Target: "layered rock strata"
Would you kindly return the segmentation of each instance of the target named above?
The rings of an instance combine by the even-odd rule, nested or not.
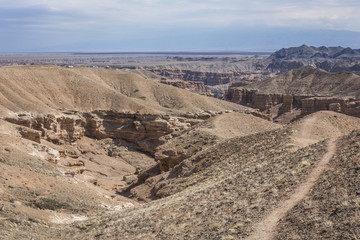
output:
[[[36,142],[40,142],[40,137],[45,140],[57,144],[71,144],[85,136],[92,138],[99,139],[111,138],[112,139],[122,139],[135,144],[143,151],[153,155],[156,147],[164,143],[167,138],[171,138],[171,134],[185,130],[207,119],[221,113],[211,111],[207,112],[191,113],[184,114],[181,116],[175,116],[155,114],[144,114],[110,111],[96,111],[89,113],[81,113],[79,112],[67,113],[57,116],[50,114],[45,115],[39,114],[18,114],[12,117],[5,118],[7,121],[24,127],[19,129],[22,136]]]
[[[187,81],[203,82],[206,85],[214,86],[216,85],[227,84],[240,81],[252,79],[259,79],[262,75],[252,73],[248,72],[231,72],[227,73],[205,72],[195,71],[189,70],[173,69],[169,69],[163,68],[165,69],[149,69],[149,71],[161,76],[172,79],[179,79]]]
[[[174,80],[162,79],[160,82],[164,84],[170,85],[193,92],[208,96],[213,96],[213,94],[209,88],[205,86],[204,82],[196,81],[192,81]]]
[[[350,99],[343,99],[323,97],[310,97],[312,98],[307,98],[302,100],[302,109],[301,114],[303,115],[307,115],[318,111],[325,110],[329,110],[345,114],[350,116],[359,117],[360,117],[360,100]]]
[[[254,89],[238,88],[230,88],[225,96],[225,99],[232,102],[258,109],[261,111],[268,111],[276,105],[281,104],[277,115],[279,115],[290,112],[295,108],[301,109],[301,117],[318,111],[329,110],[360,118],[360,100],[352,99],[344,99],[333,97],[324,97],[304,95],[294,95],[272,94],[259,93],[259,91]]]
[[[260,111],[264,111],[269,109],[275,105],[282,104],[282,105],[278,111],[282,113],[287,112],[291,112],[294,107],[301,105],[301,100],[307,96],[297,96],[278,94],[271,94],[259,93],[257,89],[235,88],[230,88],[224,98],[229,101],[243,105],[249,106],[253,108],[259,109]]]

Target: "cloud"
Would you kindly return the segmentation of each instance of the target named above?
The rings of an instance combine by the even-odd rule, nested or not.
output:
[[[301,1],[287,0],[255,0],[251,1],[239,0],[176,0],[172,1],[164,0],[83,0],[11,0],[0,0],[0,9],[18,9],[22,10],[26,8],[46,10],[57,17],[52,17],[47,16],[46,20],[55,24],[60,23],[59,15],[73,14],[72,23],[86,23],[91,20],[99,25],[117,25],[121,26],[141,24],[147,26],[189,25],[203,27],[209,26],[219,27],[232,25],[237,26],[256,26],[260,25],[275,26],[290,26],[320,28],[326,27],[330,29],[339,29],[360,31],[360,17],[357,13],[360,9],[360,2],[356,0],[305,0]]]
[[[171,0],[37,0],[0,0],[0,25],[2,30],[0,36],[6,36],[7,41],[20,36],[25,39],[33,39],[30,34],[35,35],[42,39],[53,42],[65,41],[79,43],[85,39],[97,41],[104,39],[112,39],[120,41],[135,39],[142,39],[149,35],[149,37],[159,36],[170,39],[174,36],[178,36],[178,32],[191,33],[209,31],[220,32],[224,29],[238,30],[283,28],[288,29],[317,30],[346,30],[360,32],[360,0],[264,0]],[[36,39],[32,41],[43,42]]]

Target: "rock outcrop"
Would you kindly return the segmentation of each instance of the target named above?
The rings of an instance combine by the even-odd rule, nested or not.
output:
[[[360,117],[360,101],[355,99],[350,98],[344,99],[336,97],[321,97],[308,95],[294,95],[272,94],[259,93],[259,90],[242,88],[230,88],[225,96],[226,100],[243,105],[258,109],[266,113],[279,104],[281,104],[278,111],[277,116],[286,113],[291,113],[295,109],[301,109],[301,117],[318,111],[329,110],[345,114],[351,116]]]
[[[149,153],[153,155],[156,147],[164,143],[167,139],[172,137],[171,134],[185,130],[207,119],[221,113],[211,111],[207,112],[189,113],[182,116],[175,116],[156,114],[146,114],[110,111],[96,111],[89,113],[81,113],[79,112],[65,113],[61,116],[36,114],[17,114],[16,116],[6,118],[7,121],[24,127],[20,128],[20,132],[23,137],[39,143],[40,137],[47,141],[57,144],[70,144],[75,142],[85,136],[92,138],[99,139],[111,138],[112,139],[121,139],[136,144],[140,150]]]
[[[301,110],[301,115],[304,116],[319,111],[326,110],[330,110],[352,116],[360,116],[360,110],[357,104],[360,97],[359,91],[360,87],[360,78],[357,72],[329,73],[321,69],[309,68],[303,69],[293,70],[279,76],[256,83],[250,83],[244,86],[235,85],[229,88],[225,96],[226,100],[268,112],[275,113],[275,117],[279,116],[285,113],[290,113],[295,109]]]
[[[89,137],[100,139],[108,138],[121,139],[137,144],[141,150],[153,154],[156,147],[164,143],[165,140],[160,138],[171,133],[181,131],[190,128],[195,123],[194,119],[190,119],[182,117],[177,117],[166,115],[147,114],[127,113],[108,111],[95,111],[95,112],[83,114],[86,119],[86,130],[85,135]]]
[[[148,69],[148,70],[158,75],[171,79],[179,79],[187,81],[203,82],[206,85],[210,85],[210,86],[226,84],[252,79],[258,79],[261,75],[249,72],[232,72],[227,73],[207,72],[194,71],[190,70],[172,69],[168,69],[164,68],[160,69],[156,68]]]
[[[261,111],[265,111],[279,104],[283,104],[278,111],[282,113],[287,112],[291,112],[294,107],[300,105],[300,99],[305,97],[303,96],[295,96],[279,94],[271,94],[259,93],[259,91],[255,89],[239,88],[230,88],[225,96],[225,99],[232,102],[258,109]]]
[[[25,127],[20,127],[19,130],[20,133],[23,138],[39,143],[41,142],[41,132],[36,130]]]
[[[360,117],[360,100],[348,99],[329,98],[323,97],[324,98],[318,97],[309,97],[311,98],[302,99],[302,108],[301,115],[307,115],[315,112],[324,110],[328,110],[345,114],[350,116],[359,117]]]
[[[41,132],[41,137],[46,140],[58,144],[71,143],[76,141],[84,136],[85,131],[86,119],[80,115],[72,114],[65,114],[61,116],[57,116],[50,114],[46,115],[40,114],[19,114],[15,117],[9,117],[4,119],[12,123],[26,127]],[[28,133],[25,135],[29,135]]]
[[[334,104],[335,105],[344,105],[345,101],[341,99],[332,98],[324,97],[311,97],[303,99],[302,98],[301,105],[301,114],[303,115],[307,115],[313,113],[317,111],[328,110],[330,110],[330,106],[331,104],[333,106],[332,109],[334,109]],[[341,110],[341,107],[336,109],[337,111]]]
[[[195,93],[200,93],[198,94],[209,96],[213,96],[213,94],[209,88],[205,86],[204,82],[198,81],[192,81],[176,80],[162,79],[160,82],[164,84],[171,85],[180,88],[188,90]]]

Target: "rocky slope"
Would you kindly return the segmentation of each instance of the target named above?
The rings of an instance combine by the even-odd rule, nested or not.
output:
[[[341,224],[333,235],[348,234],[340,219],[344,216],[351,216],[345,224],[356,225],[356,220],[347,206],[350,201],[342,191],[355,185],[345,185],[335,176],[325,178],[327,166],[324,160],[341,158],[341,169],[328,169],[339,175],[342,169],[348,169],[352,175],[354,166],[351,162],[347,166],[347,160],[359,155],[356,143],[357,131],[342,138],[337,138],[359,128],[360,119],[333,112],[319,112],[309,115],[290,125],[283,126],[264,120],[265,116],[246,107],[200,95],[145,79],[141,76],[117,70],[31,66],[0,69],[1,98],[0,145],[0,239],[246,239],[261,239],[262,230],[274,238],[331,236],[323,233],[323,226],[333,226],[327,218],[317,219],[315,231],[304,230],[305,225],[294,212],[311,192],[312,186],[324,184],[343,187],[330,206],[335,206],[340,201],[344,207],[339,218],[331,219],[332,223]],[[313,219],[323,202],[316,203],[315,212],[309,212],[310,217],[306,222],[314,223]],[[319,188],[320,197],[316,196],[313,201],[321,200],[327,193]],[[268,223],[268,216],[275,216]]]
[[[48,66],[0,67],[0,99],[0,139],[1,143],[0,156],[1,171],[0,178],[0,207],[1,229],[0,239],[21,239],[30,235],[36,239],[63,238],[63,225],[85,220],[104,211],[115,211],[136,205],[136,201],[119,195],[125,188],[137,181],[140,174],[156,166],[154,157],[156,148],[185,131],[211,118],[235,111],[262,116],[261,114],[238,105],[200,95],[145,79],[138,75],[118,70],[105,69],[65,68]],[[45,230],[51,226],[51,231]]]
[[[306,147],[297,145],[293,137],[302,136],[302,131],[297,134],[291,126],[287,128],[243,137],[229,139],[196,155],[189,158],[158,179],[159,183],[155,190],[163,199],[122,211],[118,213],[109,213],[86,222],[73,225],[87,234],[78,233],[74,230],[68,233],[78,238],[90,239],[95,236],[101,239],[114,239],[118,238],[133,239],[164,239],[168,238],[177,239],[207,239],[211,238],[228,239],[245,239],[252,236],[257,230],[258,224],[274,211],[284,201],[292,196],[297,188],[302,185],[307,177],[323,158],[327,151],[328,141],[318,141],[325,138],[316,139],[314,144],[309,143]],[[316,114],[308,117],[320,118],[325,117],[332,121],[352,121],[352,127],[346,123],[343,128],[337,129],[337,125],[323,128],[328,136],[333,134],[332,131],[338,131],[337,134],[349,133],[352,129],[356,129],[359,120],[339,114],[325,113]],[[292,232],[284,230],[273,238],[281,237],[283,233],[302,234],[302,232]],[[304,129],[309,129],[309,119],[302,123]],[[295,227],[302,223],[301,221],[294,222],[290,221],[291,227]],[[321,219],[317,219],[320,226],[328,223]],[[338,233],[346,233],[346,229],[338,228]],[[315,239],[320,232],[313,232]],[[350,213],[348,207],[343,213]],[[354,152],[358,153],[357,148],[352,148]],[[331,181],[325,182],[331,186]],[[318,183],[323,184],[320,179]]]
[[[304,199],[282,219],[277,229],[278,234],[276,239],[302,239],[306,238],[329,239],[356,239],[360,237],[358,212],[360,208],[359,193],[359,149],[360,132],[356,131],[340,139],[337,144],[337,151],[335,155],[331,160],[328,167],[308,196]]]
[[[316,67],[330,72],[351,71],[360,71],[360,49],[355,49],[339,47],[316,47],[303,45],[299,47],[284,48],[280,50],[273,53],[269,58],[270,63],[267,67],[267,69],[273,72],[278,72],[283,73],[294,69],[308,67]]]

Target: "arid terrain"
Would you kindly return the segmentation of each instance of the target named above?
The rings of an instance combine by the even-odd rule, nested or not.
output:
[[[144,66],[124,69],[75,66],[34,65],[28,66],[0,66],[0,239],[206,239],[360,239],[360,188],[359,161],[360,111],[358,105],[360,77],[357,72],[330,73],[320,69],[305,68],[280,74],[265,69],[264,61],[270,64],[268,56],[237,57],[242,64],[234,72],[236,55],[224,61],[224,55],[211,60],[196,56],[172,59],[182,63],[157,66],[151,69]],[[205,84],[190,76],[200,76],[204,79],[225,79],[229,77],[222,72],[210,71],[208,63],[217,61],[216,68],[243,79],[229,89],[225,97],[228,101],[215,98]],[[189,79],[177,77],[190,70]],[[149,65],[156,66],[156,61],[147,59]],[[228,84],[239,80],[230,80],[219,84]],[[326,49],[312,49],[315,53]],[[193,74],[204,70],[205,74]],[[327,49],[333,54],[336,49]]]
[[[288,122],[300,117],[319,111],[326,110],[330,110],[357,117],[360,117],[360,79],[359,72],[343,72],[331,73],[321,69],[315,68],[304,68],[300,69],[295,69],[276,77],[270,78],[254,83],[239,86],[235,84],[229,88],[224,98],[230,101],[261,110],[265,113],[270,113],[275,121],[282,122]]]

